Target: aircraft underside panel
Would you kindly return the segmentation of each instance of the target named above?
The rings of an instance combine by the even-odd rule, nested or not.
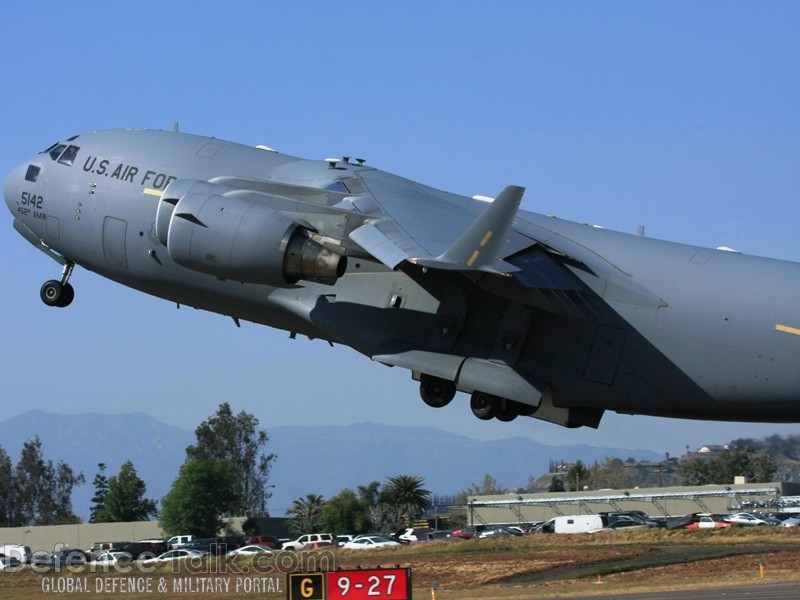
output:
[[[588,380],[607,385],[613,385],[623,350],[625,339],[625,331],[619,328],[602,325],[598,327],[589,358],[583,373],[583,377]]]

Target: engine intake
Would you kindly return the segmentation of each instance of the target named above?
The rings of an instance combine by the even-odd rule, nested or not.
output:
[[[308,230],[290,218],[271,209],[248,200],[211,193],[203,186],[191,188],[177,203],[171,211],[166,209],[156,217],[163,233],[165,216],[169,213],[166,243],[169,255],[176,263],[194,270],[227,279],[283,287],[305,279],[332,286],[344,273],[347,265],[346,257],[327,248],[311,238]]]

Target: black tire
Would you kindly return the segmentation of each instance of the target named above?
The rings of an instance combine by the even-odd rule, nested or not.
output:
[[[64,287],[59,280],[47,280],[42,286],[40,290],[40,299],[47,305],[60,307],[64,297]]]
[[[501,410],[497,412],[496,417],[498,421],[505,422],[510,422],[514,420],[519,415],[514,406],[509,402],[508,405]]]
[[[62,285],[63,289],[62,298],[57,307],[64,307],[69,306],[72,302],[74,298],[74,289],[72,285],[68,283]]]
[[[493,418],[497,415],[499,402],[495,396],[483,392],[475,391],[472,395],[470,401],[470,406],[473,413],[478,419],[485,420],[489,420]]]
[[[423,374],[420,379],[420,395],[425,404],[434,408],[441,408],[449,404],[454,397],[456,392],[456,387],[454,383],[443,379]]]

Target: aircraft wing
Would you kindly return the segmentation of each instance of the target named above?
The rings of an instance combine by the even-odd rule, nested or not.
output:
[[[357,210],[368,217],[365,223],[350,233],[350,238],[383,263],[393,269],[405,262],[433,269],[512,276],[527,289],[545,292],[543,301],[534,303],[547,310],[577,316],[588,317],[594,314],[581,296],[588,291],[583,282],[591,279],[594,292],[608,300],[639,307],[656,308],[664,302],[644,288],[630,276],[585,243],[548,228],[526,214],[517,212],[525,188],[509,185],[491,202],[468,199],[378,171],[366,171],[359,175],[368,193],[347,199]]]
[[[350,238],[389,267],[396,268],[404,261],[426,267],[447,270],[479,271],[501,273],[517,271],[517,267],[503,261],[501,257],[511,255],[531,245],[533,241],[510,228],[525,189],[510,185],[491,203],[468,199],[377,171],[361,173],[361,180],[369,193],[354,198],[350,201],[359,212],[374,217],[350,234]]]

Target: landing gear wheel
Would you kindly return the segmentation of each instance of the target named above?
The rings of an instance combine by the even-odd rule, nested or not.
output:
[[[62,301],[64,293],[62,284],[56,280],[47,280],[42,286],[40,292],[40,298],[47,306],[59,306],[59,303]]]
[[[470,401],[470,406],[473,413],[478,419],[485,420],[489,420],[497,415],[499,402],[496,397],[483,392],[475,391],[472,395]]]
[[[69,305],[74,298],[74,288],[68,283],[63,284],[59,281],[55,280],[49,280],[44,283],[40,291],[40,298],[47,306],[64,307]]]
[[[503,422],[510,422],[514,420],[518,415],[518,413],[512,405],[507,405],[506,407],[499,411],[496,415],[497,420]]]
[[[454,383],[437,377],[423,374],[420,378],[420,395],[423,401],[430,407],[439,408],[446,406],[454,398],[456,391],[456,387]]]
[[[57,306],[61,307],[65,307],[71,304],[74,298],[74,289],[72,285],[66,282],[63,286],[63,297],[62,302]]]

